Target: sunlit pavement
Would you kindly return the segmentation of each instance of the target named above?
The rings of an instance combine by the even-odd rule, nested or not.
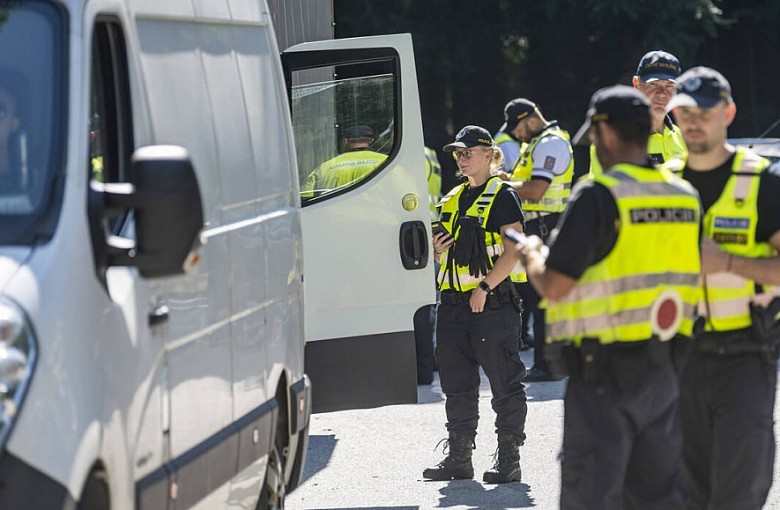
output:
[[[317,414],[312,417],[310,446],[302,485],[288,496],[286,507],[290,509],[423,509],[436,508],[469,509],[531,508],[543,510],[557,509],[560,486],[560,469],[558,459],[562,432],[564,381],[527,383],[528,415],[526,426],[527,442],[521,449],[522,482],[500,485],[488,485],[481,482],[481,474],[492,465],[491,457],[496,447],[490,391],[484,374],[480,394],[480,421],[474,454],[475,480],[443,482],[422,481],[422,469],[439,462],[444,456],[433,447],[446,436],[444,402],[437,376],[431,386],[418,386],[418,404],[390,406],[376,409]],[[780,490],[775,483],[765,509],[780,509]],[[532,364],[533,350],[521,354],[528,367]],[[775,479],[780,481],[780,466],[775,462]]]

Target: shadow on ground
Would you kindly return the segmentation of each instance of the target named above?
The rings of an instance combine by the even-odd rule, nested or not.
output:
[[[521,482],[485,486],[474,480],[457,480],[451,482],[439,490],[442,495],[439,502],[439,508],[456,507],[466,507],[470,509],[490,509],[527,508],[535,506],[534,500],[529,496],[530,486]],[[507,501],[511,501],[511,506],[507,506]]]
[[[310,435],[306,461],[304,467],[300,483],[301,485],[318,472],[326,468],[335,448],[337,441],[334,435]]]

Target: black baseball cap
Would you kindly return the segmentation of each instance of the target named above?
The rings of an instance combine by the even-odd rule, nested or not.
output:
[[[663,80],[676,81],[681,73],[681,68],[679,60],[673,55],[667,52],[659,50],[654,50],[645,54],[640,61],[636,73],[637,77],[643,82],[649,82],[659,80]]]
[[[585,122],[573,139],[573,144],[578,144],[581,139],[586,136],[588,131],[593,123],[602,122],[611,123],[616,121],[629,122],[646,125],[650,129],[651,122],[650,105],[645,95],[632,87],[621,85],[615,85],[600,89],[592,95]]]
[[[488,131],[481,127],[472,125],[469,125],[462,128],[457,134],[454,142],[448,144],[443,147],[443,150],[447,152],[451,152],[458,148],[471,148],[477,146],[493,147],[493,139]]]
[[[356,125],[348,127],[344,131],[344,137],[348,139],[370,138],[374,138],[374,132],[372,128],[366,125]]]
[[[505,122],[501,129],[503,131],[508,129],[511,130],[522,120],[531,114],[536,110],[537,106],[534,102],[523,98],[517,98],[510,101],[505,105],[504,112],[504,116]]]
[[[687,106],[701,108],[711,108],[721,101],[732,102],[732,97],[730,84],[722,74],[715,70],[707,67],[699,66],[686,71],[677,81],[677,93],[671,100],[667,106],[667,111],[680,106]]]

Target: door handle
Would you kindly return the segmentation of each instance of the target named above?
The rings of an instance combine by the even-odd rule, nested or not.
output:
[[[427,267],[429,244],[425,226],[422,221],[410,221],[402,223],[399,233],[399,244],[401,260],[405,269],[411,270],[422,269]]]

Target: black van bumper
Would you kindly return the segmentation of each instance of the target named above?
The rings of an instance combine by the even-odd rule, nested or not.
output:
[[[0,456],[0,509],[6,510],[27,509],[52,509],[75,510],[76,504],[65,487],[39,471],[7,452],[2,452]]]

